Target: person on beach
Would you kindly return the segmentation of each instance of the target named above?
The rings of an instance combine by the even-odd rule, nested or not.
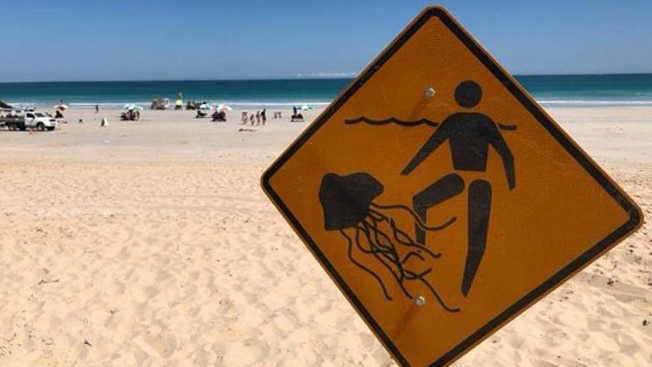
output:
[[[95,107],[96,114],[99,113],[99,106],[97,103]]]
[[[263,127],[265,125],[266,121],[266,109],[263,109],[260,115],[261,115],[262,123]]]
[[[251,113],[249,120],[250,120],[250,125],[252,126],[254,125],[255,117],[254,113]]]
[[[259,125],[260,125],[261,120],[260,111],[256,111],[256,124]]]
[[[248,120],[248,115],[247,111],[242,111],[241,116],[241,122],[242,124],[246,124]]]

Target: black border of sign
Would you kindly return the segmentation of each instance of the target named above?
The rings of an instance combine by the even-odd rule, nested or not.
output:
[[[451,362],[505,323],[530,306],[537,300],[560,285],[562,281],[581,269],[602,253],[619,242],[626,235],[642,224],[642,215],[639,208],[599,169],[584,152],[580,150],[530,98],[526,93],[468,33],[441,6],[433,6],[425,9],[365,70],[265,172],[261,180],[262,188],[314,254],[355,308],[401,365],[407,367],[411,366],[391,340],[384,332],[330,263],[313,240],[271,186],[270,180],[273,176],[321,126],[325,124],[337,110],[372,77],[399,48],[432,17],[438,17],[474,55],[513,95],[598,183],[630,216],[628,221],[601,240],[572,262],[479,329],[438,359],[430,364],[430,367],[441,367]]]

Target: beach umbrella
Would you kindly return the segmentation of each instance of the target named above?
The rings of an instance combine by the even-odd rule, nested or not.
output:
[[[58,110],[65,110],[69,107],[68,106],[62,103],[60,103],[55,105],[52,107]]]
[[[232,111],[233,109],[233,108],[225,104],[219,104],[216,108],[216,110],[221,111]]]
[[[140,106],[135,104],[125,104],[124,107],[124,109],[129,110],[137,110],[142,111],[143,109],[144,108]]]

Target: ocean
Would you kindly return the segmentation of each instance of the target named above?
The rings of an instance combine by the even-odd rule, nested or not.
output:
[[[249,107],[288,108],[295,105],[327,106],[353,79],[340,79],[234,80],[206,81],[118,81],[96,82],[42,82],[0,83],[0,100],[15,106],[50,108],[61,100],[74,108],[94,108],[96,104],[103,108],[121,108],[124,104],[133,103],[148,106],[153,98],[168,98],[173,106],[178,93],[182,93],[184,101],[203,101],[228,104],[234,107]],[[515,76],[518,80],[539,103],[545,106],[591,106],[614,105],[652,105],[652,74],[604,74],[600,75],[559,75]]]

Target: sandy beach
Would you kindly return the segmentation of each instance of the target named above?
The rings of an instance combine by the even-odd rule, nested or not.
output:
[[[240,125],[240,110],[228,111],[228,122],[210,122],[210,118],[196,119],[193,111],[144,111],[140,122],[119,121],[119,110],[67,110],[64,123],[54,132],[12,132],[0,129],[0,301],[0,366],[43,366],[396,366],[392,359],[260,189],[260,175],[321,111],[305,111],[306,122],[289,122],[290,110],[283,111],[283,118],[274,119],[270,110],[266,126]],[[652,233],[649,221],[636,233],[456,362],[455,366],[589,367],[598,366],[647,366],[652,360]],[[652,217],[652,107],[566,107],[546,110],[638,204],[647,218]],[[108,118],[109,127],[99,127],[102,117]]]

